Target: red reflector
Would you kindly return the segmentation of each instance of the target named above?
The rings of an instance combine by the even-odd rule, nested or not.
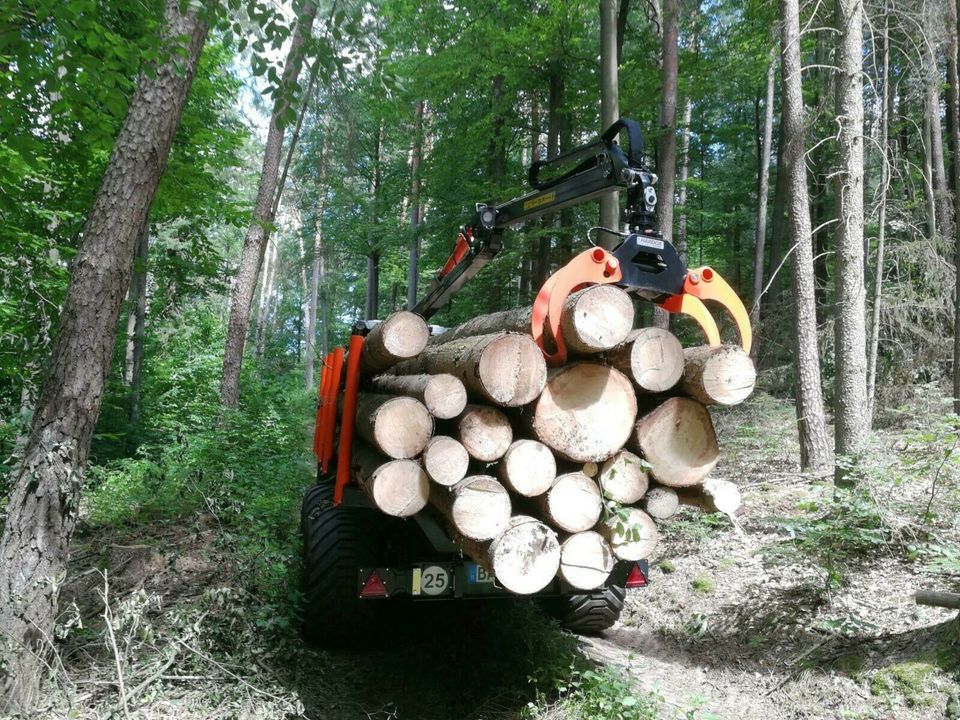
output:
[[[647,580],[643,572],[636,563],[628,576],[625,584],[626,588],[635,588],[647,586]]]
[[[360,592],[360,598],[381,597],[386,597],[388,593],[386,586],[376,570],[374,570],[369,576]]]

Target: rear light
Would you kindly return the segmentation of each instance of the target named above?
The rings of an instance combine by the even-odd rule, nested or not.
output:
[[[647,579],[639,564],[636,563],[626,579],[625,588],[635,588],[647,586]]]
[[[375,569],[368,577],[360,592],[360,598],[380,598],[388,596],[388,592],[385,584]]]

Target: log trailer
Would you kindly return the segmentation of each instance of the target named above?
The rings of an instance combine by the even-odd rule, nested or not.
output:
[[[460,229],[453,252],[413,311],[427,320],[446,305],[469,280],[501,251],[505,231],[559,210],[598,199],[607,193],[626,190],[626,206],[621,215],[628,232],[615,228],[592,228],[622,239],[613,251],[593,243],[550,277],[539,291],[533,306],[530,333],[550,366],[566,361],[567,350],[560,325],[561,310],[569,294],[590,284],[613,284],[672,313],[685,313],[700,325],[710,345],[720,345],[720,331],[703,301],[716,301],[733,317],[743,349],[750,352],[751,330],[747,312],[732,288],[710,267],[688,269],[673,246],[660,235],[655,222],[656,177],[642,162],[643,141],[638,123],[622,118],[591,142],[548,160],[533,162],[527,175],[533,191],[502,204],[479,203],[470,221]],[[354,326],[348,348],[337,348],[324,360],[313,446],[318,460],[318,482],[305,493],[301,516],[304,550],[305,632],[317,641],[341,641],[356,632],[383,601],[396,598],[412,600],[513,597],[484,566],[463,555],[441,517],[429,508],[408,518],[389,517],[375,510],[366,494],[351,482],[350,472],[364,339],[374,324],[361,321]],[[614,624],[620,615],[627,588],[645,586],[648,578],[648,562],[619,560],[604,586],[588,593],[569,586],[559,577],[535,594],[570,630],[587,633],[602,631]]]

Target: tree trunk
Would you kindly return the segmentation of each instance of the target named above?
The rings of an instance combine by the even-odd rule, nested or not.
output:
[[[700,484],[720,459],[716,435],[710,415],[703,405],[689,398],[672,397],[641,417],[636,423],[630,445],[631,449],[640,453],[651,466],[649,475],[660,484],[672,487],[681,487]]]
[[[220,390],[220,403],[228,408],[238,405],[240,376],[253,296],[273,221],[273,207],[276,194],[284,131],[284,118],[288,110],[289,92],[277,95],[270,121],[258,189],[252,217],[246,235],[232,295]],[[293,86],[299,76],[317,7],[313,0],[306,0],[301,8],[282,74],[282,83],[285,88]]]
[[[501,73],[493,77],[491,87],[491,104],[493,112],[492,134],[489,149],[489,164],[490,177],[495,187],[499,188],[504,184],[506,173],[506,144],[504,136],[504,118],[503,111],[504,77]]]
[[[355,443],[351,458],[352,474],[355,481],[370,498],[378,509],[384,513],[396,517],[411,517],[426,506],[430,492],[430,483],[426,473],[414,460],[385,458],[363,443]]]
[[[929,121],[930,135],[930,148],[931,178],[936,218],[937,231],[942,238],[952,237],[953,218],[945,167],[943,135],[940,119],[940,87],[942,83],[936,53],[936,33],[932,27],[928,30],[924,43],[926,58],[925,99],[926,106],[925,117]],[[934,22],[934,18],[928,13],[927,22]]]
[[[146,221],[138,238],[135,253],[132,278],[130,286],[129,297],[131,306],[128,319],[125,378],[130,390],[129,415],[131,422],[135,425],[139,423],[145,336],[145,317],[147,306],[147,270],[150,222]]]
[[[511,501],[507,491],[495,478],[485,475],[468,476],[452,487],[448,488],[436,485],[430,489],[430,503],[437,508],[452,526],[457,536],[475,541],[490,541],[504,531],[509,524],[511,515]]]
[[[536,499],[536,503],[548,523],[558,529],[572,533],[583,532],[595,526],[599,520],[603,506],[603,502],[599,487],[595,481],[581,472],[574,472],[558,476],[547,492]]]
[[[659,134],[657,144],[657,172],[659,176],[658,207],[659,228],[665,240],[672,242],[673,236],[674,203],[676,164],[676,117],[678,70],[678,0],[663,0],[662,76],[662,90],[659,117]],[[670,327],[669,313],[656,306],[654,310],[654,326],[662,328]]]
[[[885,12],[882,45],[882,63],[880,121],[880,131],[881,175],[879,193],[878,232],[874,291],[872,300],[867,382],[868,421],[872,424],[875,406],[876,373],[880,330],[880,319],[884,273],[887,201],[888,186],[890,181],[888,140],[889,130],[889,108],[891,97],[889,85],[890,73],[889,17]],[[885,2],[885,11],[889,8]]]
[[[604,131],[619,119],[618,58],[617,34],[618,22],[618,0],[600,0],[600,68],[601,122],[600,132]],[[620,230],[619,193],[610,193],[601,197],[599,225],[603,227]],[[611,250],[617,243],[618,238],[607,233],[600,233],[599,245]]]
[[[315,188],[317,198],[315,212],[315,227],[306,336],[306,348],[305,389],[309,392],[313,390],[316,352],[316,330],[319,295],[323,286],[325,291],[325,246],[323,232],[323,218],[327,190],[326,185],[328,162],[330,117],[329,110],[323,118],[324,136],[318,164],[318,178]],[[321,358],[326,358],[328,351],[326,336],[326,310],[325,303],[321,305],[324,340],[321,344]]]
[[[687,207],[687,200],[688,196],[687,185],[689,174],[689,157],[692,115],[692,100],[689,93],[684,102],[681,135],[681,155],[679,175],[679,191],[677,205],[679,209],[675,247],[681,260],[686,263],[688,258],[687,225],[688,216]]]
[[[750,319],[755,327],[759,321],[761,300],[763,286],[764,250],[767,226],[767,209],[769,190],[769,169],[771,157],[775,74],[775,59],[771,59],[767,73],[765,95],[765,109],[760,162],[758,169],[759,184],[757,214],[754,242],[753,285],[752,303]],[[756,353],[756,343],[751,350]]]
[[[626,450],[621,450],[604,462],[599,471],[599,482],[602,492],[605,497],[625,505],[631,505],[639,501],[648,490],[649,480],[644,461],[636,455]]]
[[[614,555],[622,560],[635,561],[650,557],[658,542],[659,536],[656,525],[648,514],[637,508],[627,508],[626,517],[622,518],[618,515],[613,515],[600,524],[597,529],[610,542]]]
[[[471,395],[509,408],[524,405],[535,399],[542,392],[547,376],[546,365],[541,351],[530,337],[516,333],[495,333],[486,335],[461,338],[448,343],[428,345],[417,357],[396,365],[392,371],[395,375],[448,373],[460,378]]]
[[[654,327],[648,327],[632,331],[627,337],[625,343],[604,354],[604,360],[631,378],[638,391],[644,394],[665,392],[674,387],[683,375],[683,349],[678,339],[667,330]]]
[[[360,393],[357,400],[356,413],[356,432],[378,452],[388,457],[396,459],[409,459],[420,455],[433,433],[433,420],[424,405],[414,398],[402,396],[392,396],[370,393]]]
[[[829,465],[825,416],[824,416],[815,310],[811,232],[805,161],[804,113],[801,80],[800,41],[798,0],[780,0],[783,98],[783,116],[781,128],[785,179],[785,193],[789,200],[792,249],[793,291],[796,325],[794,348],[796,369],[796,405],[801,451],[802,468],[823,469]]]
[[[469,456],[463,445],[452,437],[437,435],[429,440],[423,451],[422,462],[425,470],[432,480],[440,485],[449,487],[455,485],[465,477],[469,466]]]
[[[414,358],[420,354],[426,346],[429,338],[429,330],[426,322],[419,314],[403,310],[392,313],[382,322],[375,325],[364,340],[361,370],[364,374],[372,374],[384,371],[400,362]]]
[[[274,294],[274,288],[278,259],[277,239],[267,237],[267,243],[264,273],[256,324],[257,335],[256,356],[259,362],[262,362],[265,353],[266,339],[268,331],[270,308]]]
[[[684,368],[681,389],[683,393],[705,405],[715,404],[729,406],[743,402],[753,391],[756,381],[756,372],[754,364],[749,355],[738,346],[727,345],[718,347],[701,346],[684,349]]]
[[[385,126],[384,122],[381,118],[378,123],[375,141],[373,159],[373,174],[370,190],[370,225],[371,229],[367,241],[368,248],[367,261],[367,280],[365,306],[365,320],[375,320],[379,314],[379,282],[381,253],[379,243],[379,235],[378,226],[380,222],[380,209],[379,205],[382,180],[382,157]]]
[[[556,460],[549,448],[536,440],[520,439],[512,443],[498,465],[498,475],[506,486],[521,496],[532,497],[541,495],[550,488],[557,476]]]
[[[419,227],[422,220],[421,191],[421,182],[420,169],[423,153],[423,122],[424,100],[417,100],[414,104],[414,138],[412,146],[410,169],[411,175],[410,210],[410,227],[411,231],[409,249],[407,295],[407,307],[410,311],[416,306],[417,302],[419,270],[420,242]]]
[[[857,463],[865,447],[869,428],[866,386],[866,362],[865,289],[863,244],[864,225],[863,192],[863,98],[862,86],[863,10],[862,0],[838,0],[843,31],[838,61],[840,71],[837,81],[836,109],[839,126],[839,151],[841,167],[836,177],[838,226],[835,235],[835,379],[834,402],[835,432],[835,480],[840,483],[853,477],[849,470],[849,462]]]
[[[780,294],[781,282],[778,270],[781,262],[785,221],[786,181],[786,175],[783,164],[783,151],[785,140],[783,133],[783,108],[782,106],[779,126],[780,130],[777,145],[777,165],[771,222],[771,238],[768,265],[766,274],[770,288],[768,305],[778,306],[780,301]]]
[[[536,437],[564,459],[579,463],[603,461],[612,456],[625,444],[630,435],[637,412],[636,396],[629,380],[616,369],[593,363],[574,363],[561,368],[553,373],[535,404],[530,421]]]
[[[467,395],[465,387],[460,379],[450,374],[420,375],[382,375],[372,379],[370,387],[380,393],[413,397],[422,402],[436,419],[452,419],[460,415],[466,407]]]
[[[88,453],[114,351],[120,310],[131,276],[135,243],[144,225],[167,159],[208,29],[193,10],[181,15],[179,2],[166,2],[164,41],[171,54],[164,64],[141,76],[83,230],[46,375],[7,508],[0,549],[0,632],[5,638],[4,662],[0,666],[0,714],[32,713],[38,694],[41,671],[50,655],[60,586],[65,573],[69,544],[75,525]]]
[[[948,55],[948,80],[951,90],[948,96],[948,111],[952,120],[951,127],[951,142],[954,196],[954,268],[960,268],[960,78],[958,78],[958,51],[958,34],[960,30],[958,23],[958,7],[956,0],[952,0],[948,5],[948,30],[949,34]],[[960,272],[955,272],[954,307],[953,381],[954,413],[960,414]]]
[[[513,441],[513,431],[509,420],[503,412],[491,407],[479,405],[468,405],[457,422],[457,437],[471,457],[481,462],[489,463],[498,460],[506,454]]]
[[[614,557],[609,544],[600,534],[593,531],[586,531],[571,535],[561,544],[560,575],[572,587],[583,590],[591,590],[603,586],[614,566]]]

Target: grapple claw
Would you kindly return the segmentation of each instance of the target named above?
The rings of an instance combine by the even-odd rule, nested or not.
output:
[[[733,289],[718,273],[708,266],[703,266],[689,271],[685,277],[682,294],[670,297],[661,306],[671,312],[681,312],[692,315],[704,329],[711,345],[719,345],[719,334],[715,323],[711,316],[707,325],[699,316],[700,308],[705,309],[701,300],[712,300],[722,305],[733,318],[737,326],[742,347],[745,352],[749,353],[752,346],[752,331],[747,311],[742,302]],[[699,307],[693,312],[689,312],[688,308],[696,307],[688,298],[697,299]]]

